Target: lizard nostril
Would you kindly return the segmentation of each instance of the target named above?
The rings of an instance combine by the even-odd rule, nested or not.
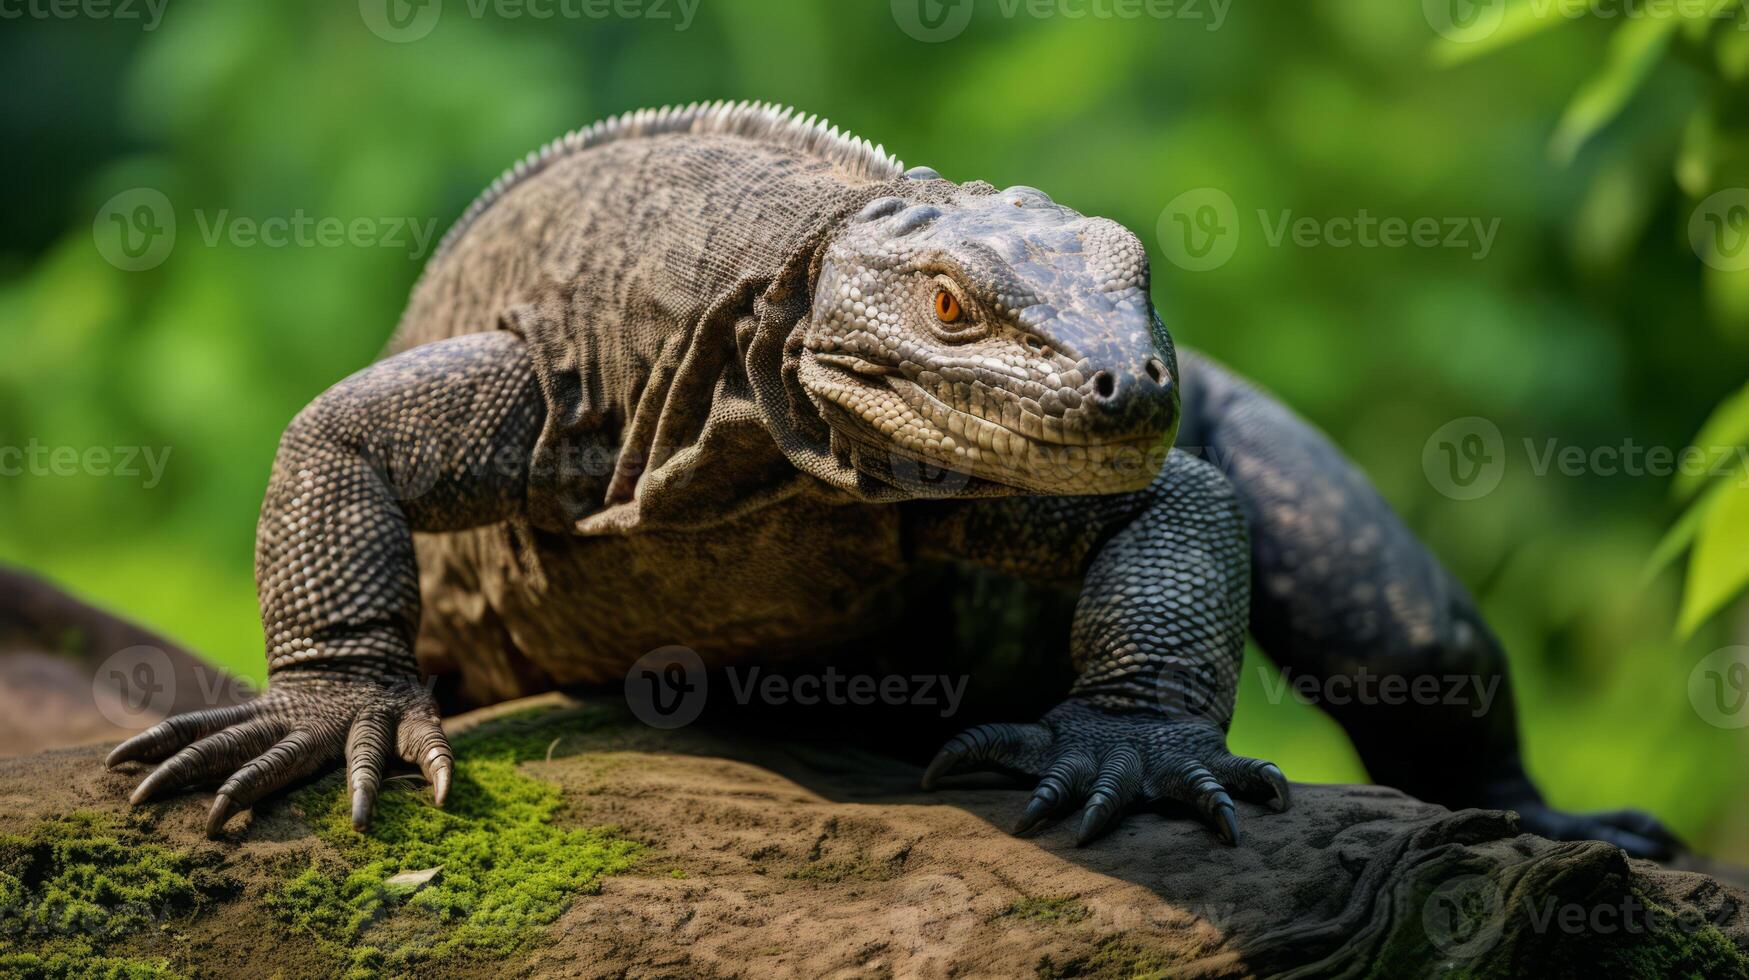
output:
[[[1095,391],[1098,397],[1105,399],[1111,398],[1115,391],[1115,380],[1109,372],[1101,370],[1093,378]]]
[[[1167,380],[1167,373],[1164,365],[1159,357],[1150,357],[1146,363],[1145,370],[1147,376],[1157,384],[1165,384]]]

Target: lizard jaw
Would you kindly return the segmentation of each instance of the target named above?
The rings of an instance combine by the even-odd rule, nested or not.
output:
[[[1148,486],[1171,445],[1171,433],[1079,442],[1031,435],[951,405],[921,385],[902,376],[897,369],[840,353],[804,357],[799,374],[803,386],[835,430],[868,452],[892,456],[968,474],[1025,492],[1059,494],[1097,494],[1131,492]]]

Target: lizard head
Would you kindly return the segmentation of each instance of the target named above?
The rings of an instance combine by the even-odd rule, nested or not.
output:
[[[882,196],[853,216],[822,253],[797,377],[836,435],[857,446],[857,459],[939,467],[1028,492],[1063,494],[1113,493],[1145,488],[1159,468],[1176,433],[1179,405],[1174,348],[1150,302],[1147,252],[1136,236],[1111,220],[1086,217],[1025,186],[994,192],[971,184],[932,204]]]

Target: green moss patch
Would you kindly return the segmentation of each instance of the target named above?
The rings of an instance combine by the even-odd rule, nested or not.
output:
[[[1069,923],[1079,922],[1089,917],[1091,911],[1074,896],[1056,897],[1028,897],[1017,900],[1002,911],[999,916],[1027,920]]]
[[[1749,979],[1749,959],[1715,926],[1698,918],[1686,919],[1653,899],[1642,890],[1633,888],[1631,894],[1647,912],[1644,923],[1648,928],[1620,931],[1604,936],[1596,943],[1597,969],[1594,975]]]
[[[93,977],[136,978],[176,976],[165,961],[138,960],[110,954],[125,951],[132,938],[193,918],[230,884],[210,872],[209,862],[163,846],[133,826],[101,813],[78,812],[41,822],[26,833],[0,835],[0,975],[33,978]]]
[[[1085,978],[1101,980],[1157,980],[1168,975],[1169,962],[1159,955],[1137,944],[1115,937],[1109,937],[1099,943],[1091,954],[1059,965],[1048,956],[1041,958],[1034,973],[1039,980],[1063,980],[1067,978]]]
[[[578,710],[532,712],[497,720],[454,740],[458,768],[445,810],[432,807],[428,791],[393,782],[384,790],[370,830],[361,836],[350,827],[350,800],[341,777],[330,778],[301,793],[299,802],[319,837],[338,851],[344,863],[325,862],[304,867],[268,897],[269,908],[277,918],[344,957],[355,977],[397,973],[413,965],[455,956],[500,957],[524,949],[565,912],[574,897],[599,891],[601,878],[630,868],[642,848],[612,828],[566,828],[554,822],[564,805],[560,787],[525,773],[522,763],[545,760],[556,741],[602,722],[601,714]]]

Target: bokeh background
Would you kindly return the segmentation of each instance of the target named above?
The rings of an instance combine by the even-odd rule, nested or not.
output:
[[[1737,265],[1749,227],[1748,29],[1735,0],[1648,17],[1600,2],[1589,11],[1524,0],[1135,2],[649,0],[560,8],[467,0],[248,3],[182,0],[155,13],[136,1],[131,17],[112,6],[0,20],[0,447],[148,447],[170,453],[161,478],[38,470],[0,476],[0,559],[30,567],[258,679],[264,672],[251,573],[254,521],[280,429],[303,404],[379,352],[425,257],[409,244],[260,244],[210,229],[296,216],[445,227],[511,160],[564,131],[625,109],[722,97],[798,104],[952,178],[1028,184],[1137,230],[1155,254],[1154,297],[1175,335],[1262,381],[1340,442],[1475,593],[1511,651],[1530,766],[1557,804],[1580,809],[1635,805],[1657,812],[1705,851],[1749,862],[1749,734],[1749,677],[1714,652],[1749,640],[1740,586],[1749,572],[1749,499],[1744,470],[1716,478],[1535,469],[1545,447],[1702,446],[1717,456],[1749,442],[1749,273]],[[1251,651],[1233,743],[1307,781],[1364,778],[1339,731],[1310,706],[1270,697]],[[1279,221],[1361,216],[1491,224],[1490,245],[1342,245],[1327,231],[1271,243]],[[1499,433],[1495,488],[1471,500],[1438,477],[1438,431],[1456,419],[1481,419]],[[176,225],[173,245],[147,268],[115,249],[144,189],[162,194]],[[1227,200],[1225,261],[1190,269],[1173,208]]]

